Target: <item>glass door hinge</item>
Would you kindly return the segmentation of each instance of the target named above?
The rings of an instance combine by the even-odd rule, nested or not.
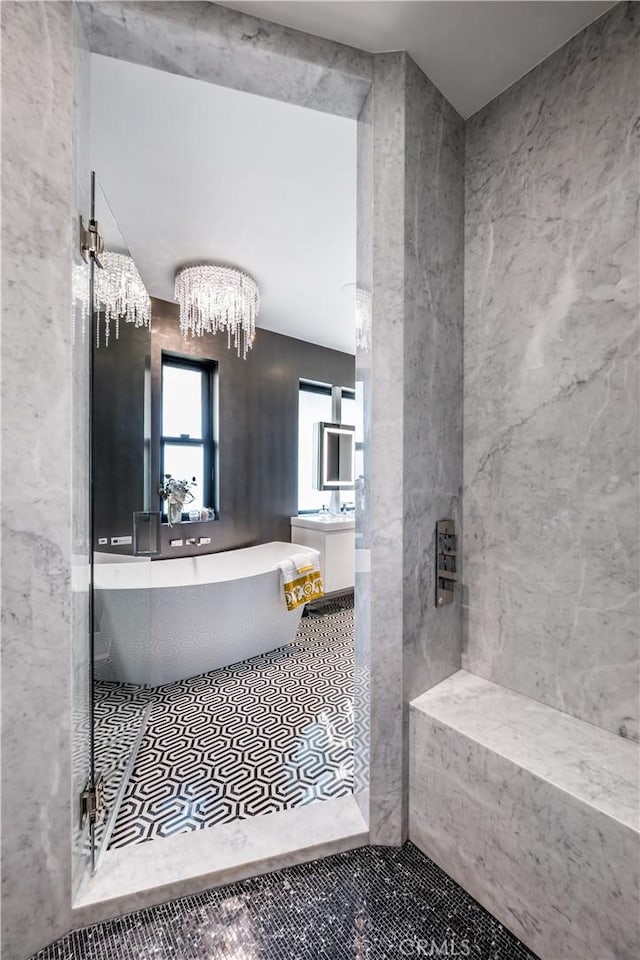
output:
[[[86,263],[91,258],[101,267],[100,257],[104,250],[104,241],[102,236],[99,231],[98,222],[92,218],[87,226],[85,226],[82,216],[80,216],[80,252]]]
[[[90,823],[95,823],[100,819],[104,810],[104,777],[101,775],[93,786],[89,780],[80,796],[81,816],[81,827],[88,818]]]

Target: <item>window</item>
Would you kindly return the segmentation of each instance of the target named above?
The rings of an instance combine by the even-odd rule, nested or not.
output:
[[[301,381],[299,393],[298,492],[298,513],[318,512],[324,505],[329,506],[330,492],[316,490],[314,482],[315,448],[315,424],[319,422],[332,422],[332,409],[331,386]],[[362,475],[362,436],[359,427],[358,407],[353,389],[342,388],[341,407],[342,411],[341,422],[356,426],[356,477]],[[340,491],[342,503],[353,503],[355,494],[353,490]]]
[[[185,509],[201,509],[205,507],[214,507],[214,473],[216,448],[214,436],[214,380],[216,365],[210,361],[196,361],[163,356],[162,365],[162,404],[161,471],[163,476],[168,473],[179,479],[196,478],[196,486],[193,491],[195,498]]]

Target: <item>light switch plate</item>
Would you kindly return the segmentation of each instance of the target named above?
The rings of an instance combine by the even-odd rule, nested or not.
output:
[[[201,537],[198,542],[200,546],[201,545],[210,544],[211,542],[211,538],[207,537]]]
[[[183,546],[183,540],[181,539],[177,539],[173,540],[169,541],[171,547],[179,547]]]
[[[98,544],[101,545],[108,545],[108,538],[106,537],[102,537],[98,539]]]
[[[132,536],[128,536],[121,536],[111,537],[111,545],[132,545]]]

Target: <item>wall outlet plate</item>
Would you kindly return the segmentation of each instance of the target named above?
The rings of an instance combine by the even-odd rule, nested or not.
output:
[[[121,536],[111,537],[111,545],[132,545],[132,536],[128,536]]]
[[[100,537],[98,540],[98,544],[101,545],[108,545],[108,538],[106,537]]]
[[[183,546],[183,540],[181,539],[177,539],[173,540],[170,540],[169,543],[171,547],[179,547]]]
[[[211,538],[207,537],[203,537],[199,538],[198,544],[201,545],[210,544],[211,542]]]

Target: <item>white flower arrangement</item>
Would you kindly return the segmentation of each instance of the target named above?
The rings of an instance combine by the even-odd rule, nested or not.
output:
[[[174,512],[168,507],[169,526],[172,526],[172,513],[175,520],[181,518],[175,516],[175,512],[181,514],[184,505],[193,501],[195,497],[192,491],[193,487],[197,486],[195,476],[190,480],[174,478],[171,474],[165,474],[164,481],[159,484],[158,489],[158,493],[167,504],[174,506]]]

